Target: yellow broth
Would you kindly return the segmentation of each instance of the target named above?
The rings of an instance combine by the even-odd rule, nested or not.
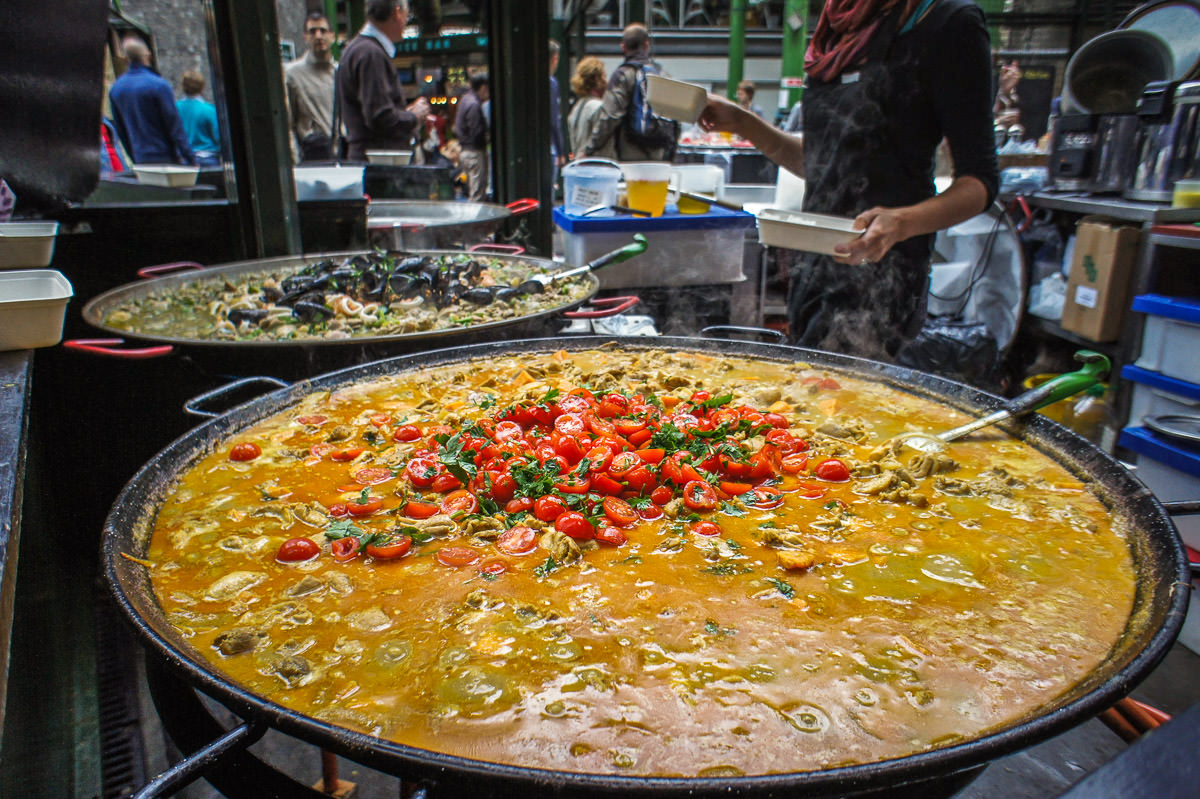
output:
[[[879,459],[879,446],[904,430],[939,430],[965,421],[962,413],[879,384],[834,373],[838,387],[816,381],[831,374],[808,366],[684,353],[632,353],[616,350],[532,355],[434,367],[314,395],[238,434],[185,473],[161,509],[149,548],[153,586],[168,617],[214,668],[250,689],[298,712],[417,747],[488,761],[579,772],[714,776],[792,772],[899,757],[969,739],[1016,720],[1066,692],[1107,657],[1131,610],[1135,582],[1124,526],[1085,485],[1050,458],[1000,432],[982,432],[949,448],[956,468],[873,494],[881,467],[913,453]],[[848,483],[823,483],[807,473],[781,475],[784,505],[767,511],[731,501],[704,516],[724,528],[719,537],[700,536],[671,515],[631,527],[624,546],[587,545],[581,559],[548,571],[545,550],[514,557],[462,529],[416,543],[402,559],[334,561],[320,515],[301,522],[289,507],[325,508],[359,495],[351,476],[366,465],[402,468],[417,443],[397,443],[387,433],[401,423],[461,425],[513,400],[581,385],[687,396],[701,388],[783,413],[793,432],[810,443],[811,464],[835,455],[856,469]],[[369,487],[384,507],[355,524],[380,531],[404,524],[405,500],[419,494],[402,476]],[[808,569],[786,569],[768,531],[793,531],[813,561]],[[322,551],[307,563],[279,563],[275,555],[284,539],[309,537]],[[365,448],[353,463],[311,457],[310,447],[333,439]],[[480,561],[460,568],[441,564],[436,552],[450,546],[474,548]],[[261,446],[262,456],[244,463],[229,459],[232,446],[247,441]],[[508,570],[491,577],[483,567],[500,561]],[[804,485],[820,487],[820,498],[804,498]]]

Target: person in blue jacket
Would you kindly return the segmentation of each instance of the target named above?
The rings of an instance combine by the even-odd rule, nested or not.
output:
[[[138,36],[129,36],[122,41],[123,54],[128,62],[128,69],[114,83],[109,93],[114,123],[122,143],[135,164],[195,164],[195,156],[186,136],[170,84],[149,66],[150,50]]]
[[[188,141],[193,150],[197,163],[201,166],[217,166],[221,165],[220,154],[220,139],[216,107],[202,98],[201,94],[205,86],[205,80],[197,70],[187,70],[182,74],[181,83],[185,97],[176,103]]]

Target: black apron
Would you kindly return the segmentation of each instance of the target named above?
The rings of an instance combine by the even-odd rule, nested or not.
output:
[[[873,206],[909,206],[933,196],[931,165],[906,165],[895,148],[898,132],[890,123],[890,107],[919,90],[916,63],[900,63],[891,55],[902,8],[898,7],[886,19],[868,49],[866,62],[827,83],[810,80],[804,92],[805,211],[853,218]],[[792,269],[788,302],[790,333],[795,344],[829,351],[891,361],[902,346],[919,332],[924,319],[933,236],[925,235],[899,242],[879,261],[865,266],[836,263],[831,257],[806,252]]]

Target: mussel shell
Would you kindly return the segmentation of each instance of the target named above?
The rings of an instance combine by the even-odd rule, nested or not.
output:
[[[518,289],[507,286],[495,288],[494,293],[495,299],[505,302],[511,302],[523,295]]]
[[[299,320],[303,322],[316,322],[334,316],[334,311],[323,304],[314,302],[307,299],[301,299],[296,302],[292,310],[293,315]]]
[[[240,326],[244,322],[248,322],[252,324],[256,324],[263,320],[268,314],[268,310],[264,308],[256,308],[252,309],[242,308],[234,308],[229,311],[227,317],[230,323],[236,326]]]
[[[477,305],[484,306],[491,304],[495,298],[495,294],[490,288],[484,287],[476,287],[465,290],[461,295],[463,300]]]
[[[523,282],[517,286],[516,291],[521,295],[545,293],[545,285],[539,281],[530,279]]]

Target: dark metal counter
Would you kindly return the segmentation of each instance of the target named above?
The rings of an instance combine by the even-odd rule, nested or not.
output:
[[[5,716],[9,661],[9,652],[13,621],[22,498],[32,359],[32,350],[0,352],[0,723]]]

